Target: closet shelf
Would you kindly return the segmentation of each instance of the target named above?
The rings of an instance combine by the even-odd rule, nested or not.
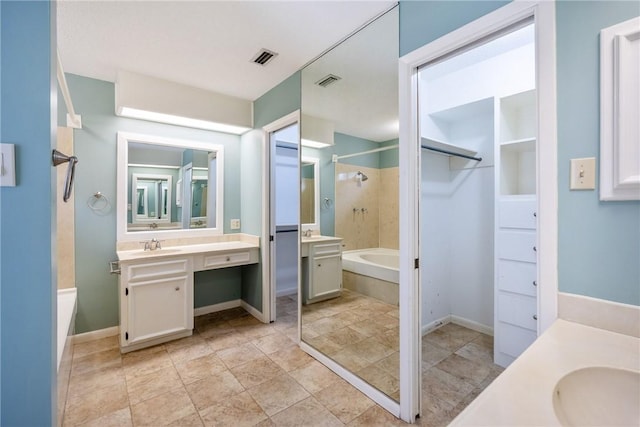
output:
[[[514,144],[535,143],[536,139],[536,137],[530,137],[526,138],[511,140],[501,142],[500,145],[510,145]]]
[[[432,149],[437,152],[447,155],[452,156],[458,156],[478,161],[483,159],[476,157],[477,153],[476,151],[471,150],[455,145],[441,141],[436,140],[431,138],[421,137],[421,142],[422,148],[428,149]]]

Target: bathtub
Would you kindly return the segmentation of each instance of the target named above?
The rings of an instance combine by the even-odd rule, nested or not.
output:
[[[394,249],[378,248],[370,248],[348,251],[344,251],[342,255],[343,287],[397,306],[399,298],[399,251]]]
[[[65,347],[70,347],[70,337],[73,333],[73,329],[76,310],[76,288],[70,288],[66,289],[59,289],[57,297],[57,368],[59,371]]]

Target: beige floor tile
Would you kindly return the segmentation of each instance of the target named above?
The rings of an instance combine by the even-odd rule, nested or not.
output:
[[[235,332],[229,333],[212,335],[205,340],[214,351],[218,351],[244,344],[247,342],[247,338],[241,335],[237,335]],[[200,334],[204,336],[206,334]]]
[[[246,311],[243,315],[231,318],[228,320],[229,324],[233,327],[244,326],[254,325],[258,325],[262,323],[257,319],[248,313]]]
[[[198,333],[201,338],[206,339],[221,335],[227,335],[233,333],[236,329],[229,324],[228,322],[224,321],[218,321],[216,320],[203,323],[196,327]]]
[[[67,400],[65,411],[63,424],[70,426],[86,423],[118,410],[126,408],[129,404],[126,387],[125,383],[106,387],[95,390],[94,393],[84,395],[82,399]]]
[[[281,367],[284,370],[288,372],[296,369],[311,362],[313,358],[296,346],[294,346],[269,354],[268,357]]]
[[[379,325],[374,324],[366,320],[362,320],[362,321],[351,324],[350,327],[360,333],[368,337],[379,334],[381,331]]]
[[[359,376],[367,382],[389,396],[393,396],[399,389],[399,379],[386,372],[378,367],[374,365],[362,369],[356,373]]]
[[[296,314],[288,314],[284,316],[278,316],[273,326],[276,330],[280,331],[297,325],[298,321],[298,317],[296,312]]]
[[[340,320],[346,323],[346,324],[350,324],[360,322],[362,319],[356,314],[349,310],[345,310],[332,316],[332,318]]]
[[[423,391],[422,396],[422,406],[423,410],[427,410],[436,413],[440,412],[451,411],[454,407],[454,405],[431,394]]]
[[[299,330],[297,325],[283,330],[282,329],[281,333],[291,340],[294,344],[295,345],[297,346],[299,341]]]
[[[395,352],[395,350],[383,344],[377,339],[374,337],[369,337],[369,338],[349,346],[347,348],[370,362],[376,362],[384,358],[389,356]]]
[[[123,363],[125,375],[128,379],[138,376],[144,375],[163,369],[174,366],[166,350],[165,351],[164,347],[148,349],[156,351],[151,351],[139,350],[141,351],[126,354],[123,358]]]
[[[127,407],[107,414],[101,417],[89,422],[81,425],[84,427],[129,427],[133,426],[132,421],[130,409],[127,405]]]
[[[250,343],[245,343],[245,344],[238,346],[225,349],[217,352],[218,357],[223,361],[228,368],[232,368],[256,359],[264,355],[257,347]]]
[[[315,331],[321,335],[340,329],[349,325],[347,322],[331,317],[325,317],[309,324],[308,326]]]
[[[352,427],[359,426],[366,427],[408,426],[403,421],[395,417],[378,405],[375,405],[370,408],[347,424],[347,425]]]
[[[422,345],[422,369],[423,371],[435,365],[453,353],[448,350],[435,345],[428,341],[423,338]]]
[[[454,407],[469,393],[476,387],[461,380],[457,377],[441,370],[435,367],[431,367],[422,374],[422,388],[424,392],[437,397]]]
[[[345,327],[326,334],[324,336],[338,345],[342,347],[361,341],[368,337],[349,327]]]
[[[168,423],[168,427],[200,427],[205,426],[199,414],[198,413],[194,413],[174,421],[169,424]]]
[[[455,376],[459,379],[475,386],[479,385],[487,378],[490,373],[490,367],[486,365],[467,359],[456,354],[453,354],[437,364],[436,367],[441,370]]]
[[[341,379],[336,374],[322,364],[314,360],[306,365],[288,373],[310,393],[315,393],[331,385]]]
[[[373,364],[369,361],[359,356],[359,355],[348,349],[343,349],[331,355],[332,359],[350,371],[355,372],[360,370]]]
[[[465,345],[454,353],[458,355],[470,360],[485,364],[493,364],[493,349],[490,349],[483,345],[474,341]]]
[[[233,427],[253,426],[262,421],[266,420],[267,416],[257,403],[254,400],[248,392],[242,392],[242,393],[232,396],[219,403],[201,411],[201,416],[204,422],[204,425],[208,427],[213,426],[218,427],[235,426]]]
[[[318,392],[314,395],[318,401],[322,404],[342,422],[346,424],[374,405],[374,402],[358,390],[343,380],[339,380],[337,383]]]
[[[283,373],[284,373],[283,369],[266,356],[262,356],[258,358],[241,365],[232,368],[231,371],[238,381],[246,388],[252,387],[267,381]]]
[[[264,420],[255,425],[255,427],[277,427],[277,425],[270,419],[272,418],[268,418]]]
[[[463,338],[453,336],[440,328],[424,336],[423,337],[423,342],[427,342],[449,351],[451,352],[455,352],[469,342]]]
[[[183,346],[178,348],[168,347],[167,348],[168,353],[173,363],[179,363],[185,361],[194,359],[212,354],[213,354],[213,350],[206,341],[202,340],[199,342],[195,342],[190,345]]]
[[[164,347],[170,354],[180,348],[192,346],[198,344],[204,343],[206,341],[198,333],[194,333],[193,335],[183,338],[165,343],[164,342]]]
[[[75,344],[73,347],[73,358],[79,358],[91,354],[107,350],[110,350],[115,348],[119,348],[119,336],[115,336],[107,337],[101,339]]]
[[[234,333],[240,336],[247,342],[269,335],[276,333],[277,329],[273,325],[261,323],[262,324],[257,325],[238,327]]]
[[[323,406],[313,397],[309,397],[272,416],[272,420],[277,426],[286,427],[312,426],[334,427],[343,426],[343,423]]]
[[[294,342],[284,335],[280,333],[275,333],[252,341],[253,344],[265,354],[270,354],[283,349],[284,348],[295,346]]]
[[[127,388],[130,404],[133,405],[161,394],[177,389],[182,388],[183,384],[175,368],[172,366],[167,368],[161,369],[147,374],[132,377],[127,380]]]
[[[254,399],[260,406],[267,415],[271,416],[308,397],[309,393],[291,377],[287,374],[283,374],[275,378],[252,388],[248,389],[248,391]]]
[[[213,354],[194,359],[181,362],[174,365],[183,382],[186,385],[215,374],[221,373],[227,369],[226,365],[220,360],[218,356]]]
[[[121,366],[114,366],[90,371],[84,374],[71,377],[69,381],[68,395],[67,399],[71,400],[84,398],[85,395],[95,393],[97,389],[113,386],[122,385],[126,385],[124,371]]]
[[[399,369],[400,363],[399,352],[395,352],[387,357],[375,363],[375,367],[376,366],[394,377],[399,379]]]
[[[228,371],[223,372],[203,379],[185,386],[192,402],[199,411],[213,405],[234,395],[243,392],[244,388],[238,381],[232,373]]]
[[[131,406],[132,419],[135,426],[148,426],[153,427],[170,425],[177,421],[198,414],[189,396],[184,388],[179,389],[155,397],[135,405]]]
[[[388,330],[380,334],[375,335],[376,340],[377,339],[385,345],[395,350],[395,351],[399,351],[399,335],[398,331],[394,330]]]
[[[120,354],[120,350],[117,348],[116,348],[89,354],[81,357],[74,358],[72,363],[71,374],[72,377],[78,375],[84,375],[92,371],[113,367],[118,367],[122,366],[122,358]]]
[[[493,350],[494,346],[494,337],[486,334],[480,334],[473,342],[477,344],[487,348],[491,350]]]
[[[449,323],[440,328],[444,332],[449,334],[453,337],[462,340],[466,342],[470,342],[480,337],[481,333],[459,325],[453,323]]]

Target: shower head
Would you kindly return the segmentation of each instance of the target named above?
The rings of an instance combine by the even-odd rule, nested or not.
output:
[[[367,176],[363,173],[360,171],[358,171],[356,175],[357,177],[360,181],[364,181],[368,180],[368,176]]]

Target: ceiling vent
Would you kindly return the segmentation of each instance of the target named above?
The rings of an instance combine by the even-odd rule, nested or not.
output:
[[[318,81],[314,84],[321,86],[322,87],[326,87],[342,79],[341,78],[341,77],[331,74],[329,74]]]
[[[264,66],[269,62],[276,56],[279,54],[277,53],[263,48],[253,57],[251,61],[259,65]]]

